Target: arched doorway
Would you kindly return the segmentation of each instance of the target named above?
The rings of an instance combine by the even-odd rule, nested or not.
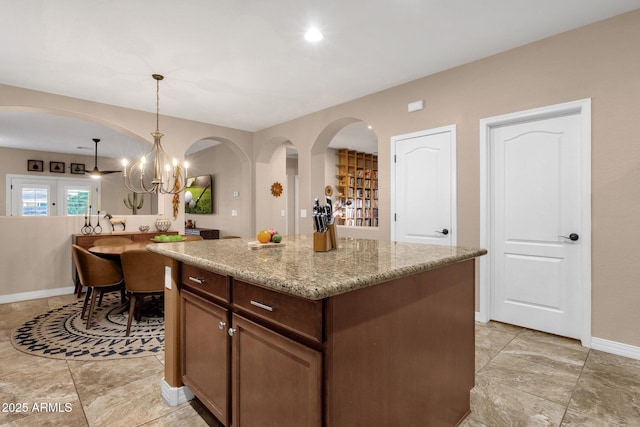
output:
[[[283,137],[275,137],[266,142],[256,156],[256,229],[274,228],[282,234],[298,234],[300,230],[297,213],[299,209],[298,194],[298,151],[291,141]]]
[[[235,235],[246,237],[252,236],[251,221],[252,217],[251,206],[251,172],[250,161],[244,152],[232,141],[225,138],[209,137],[197,141],[189,147],[185,153],[185,160],[189,162],[189,177],[206,176],[211,176],[211,209],[203,210],[192,210],[186,209],[186,204],[180,208],[184,213],[185,221],[189,221],[197,227],[220,230],[220,236]]]
[[[377,181],[377,168],[373,162],[377,162],[378,138],[372,126],[358,118],[343,118],[334,121],[325,127],[318,137],[312,148],[312,181],[318,188],[314,190],[321,194],[331,192],[336,210],[345,218],[350,215],[349,220],[337,220],[340,228],[348,231],[339,234],[355,238],[356,234],[366,233],[377,227],[378,190],[373,181]],[[348,161],[346,156],[345,152],[349,153]],[[324,187],[319,187],[320,182]]]

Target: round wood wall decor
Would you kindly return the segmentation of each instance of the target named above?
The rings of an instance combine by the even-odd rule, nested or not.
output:
[[[272,184],[271,189],[271,194],[275,197],[279,197],[282,193],[283,189],[282,185],[278,182],[276,182]]]
[[[331,185],[327,185],[324,190],[325,194],[325,196],[329,196],[328,197],[332,196],[333,192],[333,187]]]

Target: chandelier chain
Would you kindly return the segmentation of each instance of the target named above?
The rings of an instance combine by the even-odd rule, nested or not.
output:
[[[156,80],[156,132],[159,132],[159,80]]]
[[[160,140],[163,135],[159,130],[159,82],[165,78],[159,74],[151,74],[156,81],[156,130],[152,134],[154,140],[154,144],[152,150],[135,163],[127,170],[128,161],[123,160],[125,186],[130,190],[136,193],[146,193],[177,194],[183,191],[187,183],[188,169],[188,163],[184,161],[184,165],[178,165],[176,160],[172,160],[162,147]],[[149,187],[145,179],[145,159],[148,157],[153,160],[149,163],[152,167],[152,178]],[[130,181],[134,172],[139,180],[139,184],[137,185]]]

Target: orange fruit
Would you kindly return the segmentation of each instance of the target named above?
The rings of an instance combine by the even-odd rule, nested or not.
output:
[[[271,234],[269,231],[265,230],[260,230],[257,235],[257,238],[259,242],[263,243],[267,243],[271,241]]]

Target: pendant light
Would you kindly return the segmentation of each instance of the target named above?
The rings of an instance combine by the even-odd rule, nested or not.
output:
[[[122,162],[124,169],[123,173],[125,185],[129,190],[136,193],[163,194],[176,194],[182,192],[186,185],[188,170],[188,163],[185,161],[183,165],[179,165],[177,159],[171,157],[163,148],[161,144],[161,139],[163,135],[159,130],[159,82],[165,78],[159,74],[153,74],[152,76],[156,81],[156,131],[151,133],[154,139],[154,144],[152,150],[130,166],[126,158]],[[150,184],[148,181],[148,176],[152,177]]]

